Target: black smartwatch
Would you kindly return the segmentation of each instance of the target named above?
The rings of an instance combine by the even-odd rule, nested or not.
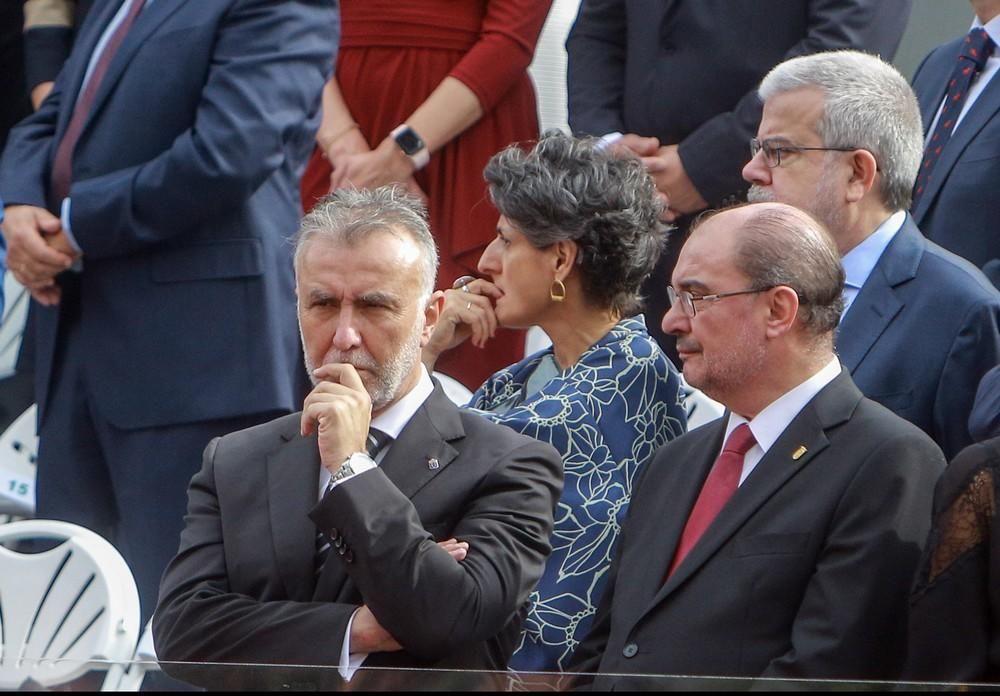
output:
[[[418,133],[406,124],[401,124],[389,134],[395,141],[400,148],[413,162],[416,170],[422,169],[429,162],[430,156],[428,151],[426,145]]]

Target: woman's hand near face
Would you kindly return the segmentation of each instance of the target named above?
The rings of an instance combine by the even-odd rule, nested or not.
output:
[[[473,345],[482,349],[495,334],[498,324],[493,304],[503,293],[492,283],[483,279],[475,279],[461,287],[444,291],[445,303],[431,338],[423,350],[424,362],[430,369],[440,354],[459,345],[471,338]]]

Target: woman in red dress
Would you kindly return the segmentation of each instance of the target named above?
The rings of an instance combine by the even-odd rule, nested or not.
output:
[[[302,202],[307,211],[330,190],[344,186],[371,187],[399,181],[427,198],[430,220],[440,251],[439,287],[447,288],[460,276],[474,273],[483,248],[494,238],[498,216],[487,196],[482,171],[490,157],[511,143],[535,140],[539,132],[534,91],[527,70],[552,0],[342,0],[342,34],[335,77],[325,86],[323,97],[323,121],[316,138],[317,145],[302,181]],[[500,330],[484,351],[470,346],[444,358],[437,368],[475,389],[494,371],[519,359],[523,353],[523,331]]]

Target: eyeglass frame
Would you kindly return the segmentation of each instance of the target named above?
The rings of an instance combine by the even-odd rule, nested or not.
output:
[[[806,151],[827,151],[850,152],[863,148],[851,147],[812,147],[792,145],[781,145],[774,147],[770,147],[768,139],[762,140],[755,137],[750,139],[749,143],[751,159],[755,158],[758,153],[763,151],[765,164],[770,168],[781,167],[781,152],[795,153]],[[774,164],[771,164],[771,154],[768,153],[773,153]]]
[[[695,318],[697,314],[696,301],[708,301],[714,303],[728,297],[766,292],[779,286],[775,285],[766,287],[754,288],[736,291],[697,296],[688,291],[676,291],[670,284],[665,287],[670,308],[679,303],[682,313],[689,318]]]

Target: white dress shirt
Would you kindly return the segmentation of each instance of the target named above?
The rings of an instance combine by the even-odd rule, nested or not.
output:
[[[739,485],[742,485],[746,479],[788,426],[808,403],[828,384],[839,375],[842,369],[838,358],[834,356],[825,366],[808,379],[781,396],[766,407],[750,421],[735,412],[730,413],[723,441],[723,445],[733,430],[741,424],[747,423],[757,443],[745,454]]]

